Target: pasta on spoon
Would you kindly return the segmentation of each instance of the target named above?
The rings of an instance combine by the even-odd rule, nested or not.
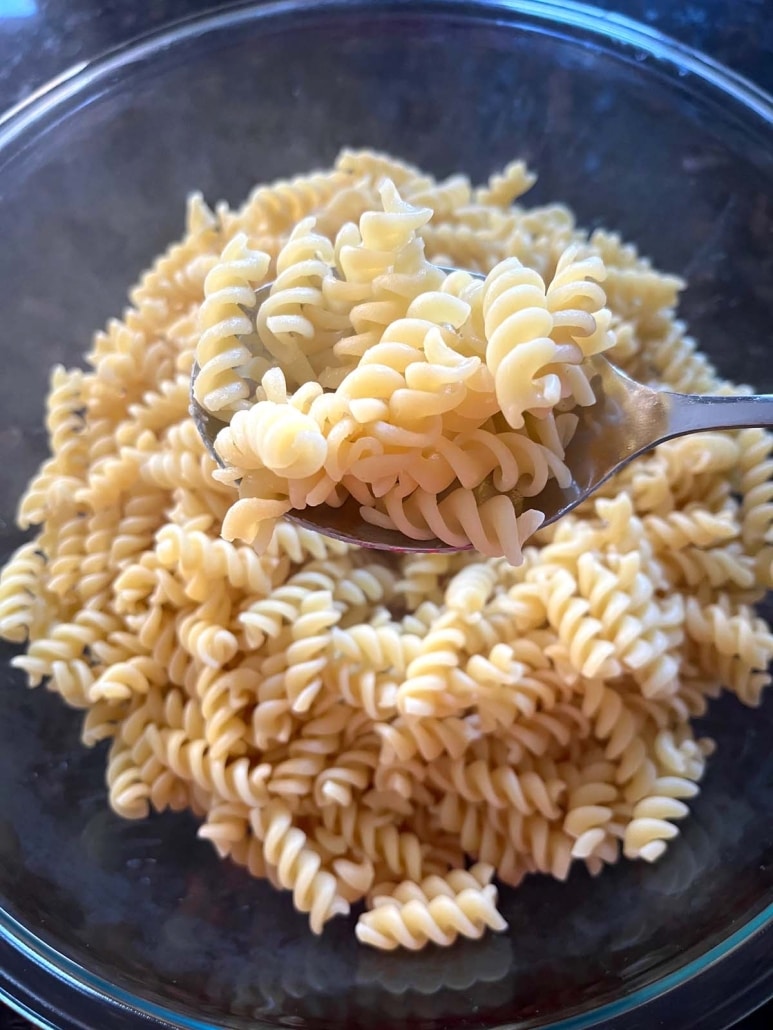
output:
[[[405,202],[392,180],[384,178],[378,186],[378,203],[329,238],[318,232],[313,216],[299,222],[276,258],[276,279],[266,300],[256,305],[256,291],[265,281],[271,257],[250,248],[244,235],[233,238],[206,279],[196,354],[200,370],[194,386],[196,399],[209,413],[230,422],[218,435],[215,448],[227,467],[216,476],[237,486],[240,496],[224,519],[223,535],[265,549],[277,519],[291,510],[355,499],[365,521],[417,540],[435,539],[520,563],[523,543],[541,525],[543,515],[528,503],[553,478],[563,487],[572,480],[563,455],[576,423],[571,408],[595,401],[582,361],[615,345],[602,286],[606,271],[600,257],[574,243],[564,251],[548,281],[514,257],[498,262],[482,282],[465,272],[447,272],[426,260],[421,232],[434,211]],[[259,356],[254,353],[249,337],[260,340]]]

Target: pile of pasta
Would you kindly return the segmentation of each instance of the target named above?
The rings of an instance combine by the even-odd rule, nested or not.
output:
[[[190,198],[186,234],[142,277],[123,316],[96,335],[85,369],[54,369],[46,415],[51,451],[20,502],[18,520],[31,536],[8,562],[0,580],[0,634],[24,646],[12,661],[34,687],[43,683],[83,714],[83,744],[110,740],[106,774],[111,806],[126,818],[189,808],[218,852],[287,891],[318,933],[329,919],[364,901],[355,932],[368,946],[415,949],[503,928],[494,881],[515,887],[530,872],[565,878],[576,861],[595,874],[621,857],[654,861],[663,854],[695,794],[713,744],[694,735],[693,721],[723,688],[754,707],[767,683],[773,636],[753,606],[771,584],[772,438],[760,429],[702,434],[670,442],[634,463],[571,515],[531,535],[516,563],[474,551],[394,557],[348,546],[278,519],[257,549],[222,536],[237,497],[235,485],[216,472],[188,413],[190,372],[212,326],[220,326],[210,393],[225,398],[232,424],[268,403],[294,407],[300,419],[327,396],[303,383],[308,371],[283,361],[284,397],[277,372],[252,368],[244,339],[262,328],[330,379],[331,398],[358,373],[383,324],[409,320],[395,343],[448,370],[448,396],[494,384],[500,430],[559,455],[564,407],[582,397],[577,351],[592,339],[632,375],[683,391],[726,390],[674,314],[681,282],[660,272],[611,232],[583,233],[564,206],[526,207],[516,201],[533,179],[518,162],[477,190],[461,175],[440,182],[405,163],[366,151],[343,151],[333,170],[259,187],[237,211]],[[396,299],[365,300],[344,275],[318,279],[317,262],[346,269],[345,255],[362,258],[367,212],[378,212],[386,257],[405,238],[416,267],[383,272],[409,291]],[[496,338],[484,325],[500,297],[517,327],[537,325],[547,366],[502,387],[479,341]],[[294,285],[296,310],[289,306],[250,312],[258,281],[282,281],[285,268],[315,281]],[[350,352],[335,354],[343,323],[318,299],[324,282],[345,294]],[[369,388],[348,398],[370,432],[381,419],[387,398]],[[488,275],[484,285],[434,272],[432,266],[455,266]],[[447,408],[440,438],[467,431]],[[292,495],[276,490],[269,526]],[[505,446],[495,470],[504,478],[513,450]],[[225,349],[220,302],[232,305]],[[267,425],[255,446],[271,449],[274,429]],[[307,320],[314,327],[314,347],[302,347]],[[395,212],[408,237],[387,229]],[[552,441],[540,437],[539,425],[554,426]],[[460,333],[462,311],[476,332]],[[290,440],[301,466],[309,454]],[[369,308],[357,323],[353,301]],[[477,466],[487,449],[471,449]]]
[[[436,539],[520,564],[522,544],[545,518],[537,506],[521,511],[552,477],[568,487],[572,474],[562,459],[577,422],[570,409],[595,401],[582,361],[614,346],[611,317],[600,285],[607,272],[599,255],[575,241],[557,259],[548,279],[513,255],[495,264],[482,283],[463,270],[445,271],[427,259],[421,232],[438,209],[403,200],[393,180],[384,177],[374,198],[357,186],[359,226],[349,221],[328,237],[317,230],[314,215],[299,221],[272,264],[270,252],[252,249],[244,232],[233,238],[205,280],[195,397],[206,411],[230,422],[217,436],[216,449],[228,468],[216,478],[237,485],[240,496],[223,520],[223,537],[266,548],[277,519],[290,510],[357,499],[363,520],[419,540]],[[454,180],[446,187],[445,205],[473,226],[493,213],[485,190],[473,197],[465,180]],[[529,181],[525,169],[517,163],[505,174],[510,190]],[[256,293],[269,274],[276,276],[266,297]]]

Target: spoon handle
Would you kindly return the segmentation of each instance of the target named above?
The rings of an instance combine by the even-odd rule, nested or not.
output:
[[[705,395],[665,393],[663,397],[667,416],[665,432],[661,440],[669,439],[689,433],[710,430],[773,426],[773,395]]]

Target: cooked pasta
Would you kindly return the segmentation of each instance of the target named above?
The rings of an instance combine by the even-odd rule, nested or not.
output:
[[[218,853],[288,891],[315,931],[364,901],[354,932],[364,946],[415,949],[505,929],[492,879],[514,888],[532,873],[564,879],[575,862],[595,874],[619,858],[657,860],[674,841],[713,749],[691,726],[723,688],[754,707],[768,683],[773,634],[752,607],[772,584],[773,438],[761,430],[712,433],[670,442],[632,464],[556,526],[539,529],[540,513],[516,511],[503,492],[480,503],[474,491],[487,476],[498,490],[535,496],[549,478],[567,476],[562,449],[571,432],[571,406],[589,400],[582,360],[605,348],[627,370],[675,389],[726,390],[674,314],[680,280],[660,273],[615,235],[578,230],[567,208],[519,206],[534,177],[517,161],[477,190],[461,175],[439,182],[402,162],[366,151],[343,151],[333,171],[257,188],[241,210],[209,209],[198,195],[188,205],[188,231],[139,282],[124,318],[97,335],[85,370],[54,369],[46,416],[51,452],[19,504],[18,523],[31,533],[0,575],[0,634],[20,647],[13,666],[83,712],[83,744],[111,741],[106,774],[109,803],[122,817],[142,819],[152,810],[191,808]],[[476,547],[477,553],[383,556],[353,548],[282,520],[291,506],[341,501],[350,492],[373,522]],[[217,444],[233,468],[217,470],[188,415],[188,384],[197,357],[199,400],[230,423]],[[429,259],[488,272],[486,282],[440,271]],[[282,368],[256,363],[249,345],[260,337]],[[274,281],[268,304],[256,311],[255,292]]]
[[[204,282],[204,301],[200,307],[198,316],[201,335],[195,352],[201,369],[195,385],[197,400],[212,412],[222,412],[243,407],[249,392],[246,378],[239,375],[239,367],[249,364],[251,353],[242,338],[254,330],[245,310],[256,306],[255,287],[263,282],[269,266],[269,257],[262,252],[249,250],[246,234],[239,233],[224,248],[220,261],[211,268]]]
[[[363,943],[386,950],[402,946],[411,950],[421,949],[429,942],[449,947],[459,936],[475,939],[482,936],[486,929],[503,930],[506,924],[496,909],[496,889],[490,882],[494,869],[479,862],[468,871],[452,870],[446,877],[430,876],[418,883],[407,881],[397,885],[387,884],[376,887],[372,890],[371,910],[360,917],[357,926],[357,937]]]
[[[215,475],[221,482],[237,484],[240,496],[223,522],[223,535],[265,549],[277,519],[290,510],[355,498],[365,521],[421,541],[434,538],[520,563],[522,544],[543,520],[538,510],[521,510],[520,499],[537,495],[551,477],[566,485],[571,476],[562,459],[576,421],[567,409],[595,400],[581,362],[615,344],[615,333],[600,283],[608,273],[601,258],[575,242],[560,254],[549,280],[514,256],[497,262],[481,284],[464,272],[447,273],[426,259],[421,234],[433,217],[452,219],[456,205],[470,216],[470,188],[458,179],[441,187],[422,177],[403,185],[404,198],[391,178],[380,180],[373,204],[332,236],[322,235],[311,216],[298,223],[276,258],[277,278],[258,309],[255,328],[263,349],[250,362],[245,355],[253,328],[227,304],[242,294],[248,248],[241,234],[229,242],[207,277],[196,356],[201,367],[196,396],[213,415],[231,414],[215,445],[228,469]],[[516,165],[482,194],[478,209],[495,215],[509,188],[524,183],[523,168]],[[482,502],[474,491],[492,485],[494,494]],[[422,198],[438,208],[417,206]]]

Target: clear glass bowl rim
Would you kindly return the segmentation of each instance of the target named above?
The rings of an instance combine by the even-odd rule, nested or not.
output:
[[[158,52],[218,30],[238,28],[243,23],[270,19],[278,15],[371,10],[382,14],[424,10],[430,15],[454,14],[460,16],[500,12],[503,17],[525,16],[537,25],[579,30],[596,37],[607,49],[636,48],[675,74],[673,68],[693,75],[759,117],[773,133],[773,97],[748,79],[700,52],[626,16],[572,0],[315,0],[242,0],[222,8],[178,20],[91,59],[73,65],[0,115],[0,168],[8,151],[73,99],[87,94],[113,73],[149,59]],[[80,993],[132,1011],[157,1025],[203,1030],[217,1030],[214,1023],[186,1017],[116,987],[55,950],[7,912],[0,910],[0,939],[44,971]],[[746,923],[701,955],[663,977],[620,998],[592,1010],[549,1024],[550,1030],[586,1030],[623,1017],[699,976],[762,933],[773,930],[773,902]],[[763,978],[768,990],[760,992],[763,981],[756,979],[749,987],[755,998],[732,1018],[741,1018],[773,993],[773,969]],[[0,984],[0,998],[24,1016],[39,1022],[41,1018]]]

